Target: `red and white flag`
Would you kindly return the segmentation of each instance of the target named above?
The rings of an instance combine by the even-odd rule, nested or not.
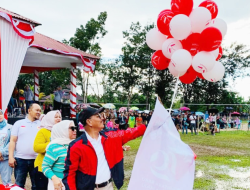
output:
[[[181,140],[179,133],[178,133],[170,115],[157,98],[155,109],[149,124],[143,138],[136,157],[129,185],[127,190],[133,190],[137,189],[140,190],[144,189],[149,190],[192,190],[193,186],[195,171],[195,155],[190,147]]]

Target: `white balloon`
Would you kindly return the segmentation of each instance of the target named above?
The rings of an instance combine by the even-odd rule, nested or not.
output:
[[[203,73],[203,77],[207,80],[211,82],[215,82],[220,81],[223,77],[225,73],[225,68],[222,63],[221,63],[217,61],[216,62],[212,70],[206,73]]]
[[[182,76],[187,72],[185,71],[180,72],[176,70],[175,70],[174,66],[171,64],[170,64],[168,68],[170,73],[175,77],[179,77],[177,76],[181,77]]]
[[[171,38],[167,39],[163,44],[162,47],[162,51],[165,57],[169,58],[170,60],[172,55],[176,50],[181,49],[183,48],[181,42],[173,38]]]
[[[187,52],[189,51],[182,49],[178,49],[180,50],[176,50],[173,54],[171,58],[170,66],[171,64],[175,69],[176,70],[180,72],[186,71],[191,65],[192,61],[192,57],[190,53],[191,52]]]
[[[216,49],[216,50],[209,52],[212,53],[214,55],[215,59],[218,57],[219,53],[219,48]]]
[[[205,73],[211,71],[214,66],[216,62],[216,59],[213,54],[209,52],[202,51],[198,53],[193,57],[192,65],[195,71],[197,71],[199,73]]]
[[[169,27],[170,32],[173,37],[178,40],[182,40],[186,38],[190,35],[191,31],[191,22],[188,16],[187,16],[183,14],[179,14],[175,16],[174,16],[170,22]]]
[[[212,20],[211,20],[207,23],[206,28],[209,27],[214,27],[220,30],[222,34],[222,38],[223,37],[226,35],[227,31],[227,25],[225,21],[219,18],[217,18]]]
[[[191,20],[192,32],[195,33],[200,33],[206,28],[206,24],[211,20],[211,14],[209,10],[203,7],[198,7],[194,9],[193,10],[189,16],[190,20]]]
[[[166,39],[166,36],[161,33],[157,28],[154,28],[149,31],[148,32],[146,35],[146,42],[149,47],[154,50],[161,50],[162,46],[162,45]]]

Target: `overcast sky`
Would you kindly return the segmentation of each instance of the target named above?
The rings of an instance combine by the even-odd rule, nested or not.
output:
[[[150,0],[93,0],[89,1],[83,0],[1,0],[1,7],[17,13],[39,22],[43,25],[36,27],[36,31],[60,41],[64,39],[68,39],[74,35],[76,28],[81,25],[85,25],[90,18],[97,18],[100,12],[107,11],[108,16],[105,27],[108,33],[100,42],[102,49],[103,56],[108,58],[117,57],[121,52],[121,48],[124,41],[122,35],[122,31],[128,30],[132,22],[136,22],[139,21],[143,26],[149,22],[155,22],[160,11],[170,8],[170,0],[160,0],[156,1]],[[235,41],[250,46],[250,0],[217,0],[216,2],[219,8],[219,12],[218,17],[224,19],[228,25],[228,32],[223,42],[225,46],[228,45]],[[243,83],[250,82],[249,78],[237,80],[234,84],[233,90],[238,90],[246,99],[249,95]],[[194,0],[194,7],[197,7],[203,0]]]

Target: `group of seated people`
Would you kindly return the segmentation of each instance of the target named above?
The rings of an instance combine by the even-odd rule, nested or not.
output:
[[[219,116],[217,116],[217,125],[218,129],[220,127],[221,129],[228,128],[235,128],[239,129],[241,128],[242,120],[241,122],[240,117],[236,117],[233,119],[232,117],[228,117],[228,118],[225,116],[222,117],[222,118]]]

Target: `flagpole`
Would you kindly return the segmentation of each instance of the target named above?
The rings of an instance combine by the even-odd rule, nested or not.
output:
[[[179,76],[178,74],[177,80],[175,85],[174,94],[173,95],[171,104],[170,108],[170,112],[171,114],[173,104],[175,100],[175,98],[177,93],[179,80]]]

